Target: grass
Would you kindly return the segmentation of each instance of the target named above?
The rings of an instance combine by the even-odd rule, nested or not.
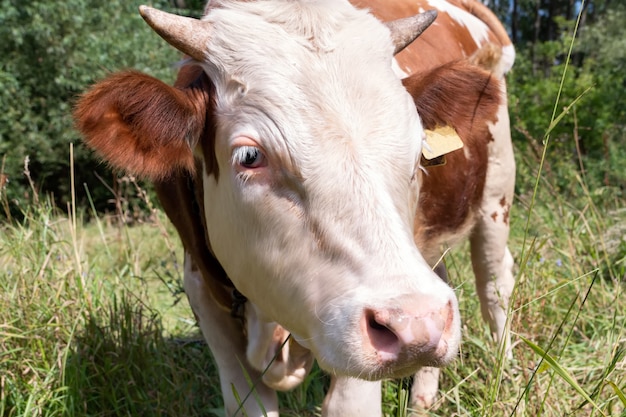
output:
[[[175,233],[161,212],[155,210],[149,221],[126,225],[109,217],[97,217],[88,223],[63,214],[44,199],[25,206],[24,220],[0,225],[0,416],[176,416],[223,415],[217,375],[209,352],[193,322],[193,316],[180,292],[181,252]],[[626,263],[626,217],[623,198],[604,198],[601,208],[580,181],[580,198],[567,200],[551,191],[549,183],[539,189],[526,236],[524,229],[531,195],[520,195],[513,216],[510,246],[518,266],[516,294],[510,310],[515,360],[499,369],[497,348],[490,340],[488,327],[482,322],[466,246],[450,252],[447,261],[461,304],[464,337],[459,359],[443,371],[440,402],[428,415],[463,416],[617,416],[624,413],[626,377],[626,298],[624,294]],[[280,397],[284,416],[318,416],[328,378],[316,368],[301,388]],[[405,401],[409,381],[384,381],[384,411],[387,416],[406,416]]]
[[[71,220],[55,214],[44,202],[30,211],[21,225],[4,225],[1,230],[0,276],[0,416],[71,415],[204,415],[208,407],[220,405],[215,392],[192,388],[194,384],[210,386],[217,384],[209,354],[197,338],[177,338],[173,334],[193,334],[194,329],[183,303],[173,308],[174,298],[161,290],[155,274],[163,276],[177,272],[171,252],[163,243],[160,230],[153,225],[130,228],[104,226],[102,234],[94,224],[73,230]],[[155,308],[159,304],[169,323]]]

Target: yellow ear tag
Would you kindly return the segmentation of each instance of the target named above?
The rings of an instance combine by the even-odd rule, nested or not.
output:
[[[422,148],[422,154],[428,161],[464,147],[462,141],[454,129],[450,126],[446,126],[444,127],[438,127],[433,130],[425,130],[426,138],[426,143]]]

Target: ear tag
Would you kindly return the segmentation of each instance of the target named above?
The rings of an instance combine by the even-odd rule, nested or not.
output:
[[[426,160],[432,160],[459,149],[463,148],[463,142],[454,129],[450,126],[446,126],[444,127],[438,127],[433,130],[425,130],[426,137],[424,146],[422,148],[422,154]]]
[[[441,166],[446,165],[447,161],[445,155],[442,155],[429,160],[427,159],[422,155],[421,162],[421,166],[425,168],[437,166]]]

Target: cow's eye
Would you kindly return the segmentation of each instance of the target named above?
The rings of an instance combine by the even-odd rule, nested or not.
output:
[[[237,148],[233,152],[233,161],[238,164],[245,168],[258,168],[266,165],[266,159],[264,155],[259,148],[252,146],[242,146]]]

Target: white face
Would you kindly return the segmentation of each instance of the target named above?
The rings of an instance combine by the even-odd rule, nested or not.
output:
[[[236,286],[271,321],[277,321],[292,333],[297,341],[312,350],[322,367],[330,371],[369,379],[411,373],[418,365],[446,363],[455,355],[460,330],[455,295],[431,270],[417,250],[412,237],[417,171],[423,132],[414,104],[392,69],[392,47],[387,29],[372,17],[334,0],[320,7],[289,2],[262,2],[212,10],[204,19],[212,21],[214,32],[204,68],[216,86],[217,128],[215,150],[219,168],[219,177],[204,175],[206,224],[214,253]],[[403,327],[396,325],[404,319],[411,321],[409,340],[419,333],[425,340],[398,353],[394,338],[405,340]],[[439,347],[424,355],[424,343],[431,342]],[[390,322],[391,331],[383,330],[385,320]],[[440,325],[439,333],[430,327]],[[294,16],[284,23],[283,16]]]

